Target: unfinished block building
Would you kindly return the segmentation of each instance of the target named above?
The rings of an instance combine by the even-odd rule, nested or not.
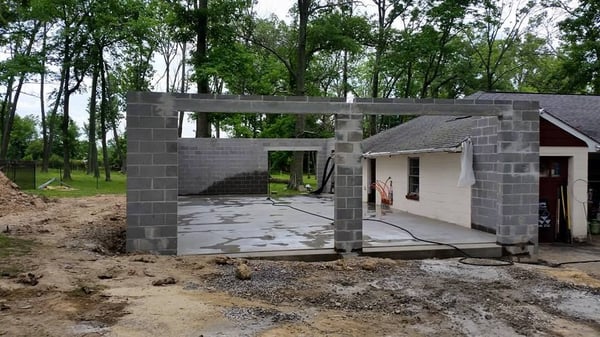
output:
[[[342,99],[317,97],[241,96],[153,93],[129,93],[127,100],[128,171],[127,194],[127,250],[174,254],[178,254],[178,195],[227,194],[235,193],[266,194],[268,171],[266,164],[266,152],[282,150],[317,151],[319,158],[317,171],[321,172],[326,157],[331,149],[335,149],[334,247],[337,252],[361,251],[363,247],[362,198],[362,121],[364,115],[410,115],[485,116],[497,119],[496,127],[488,127],[484,119],[477,126],[475,141],[483,151],[475,155],[474,160],[487,165],[475,165],[484,171],[475,174],[486,179],[478,181],[473,189],[473,219],[486,228],[495,228],[497,242],[512,254],[533,253],[537,247],[539,123],[537,102],[513,101],[382,99],[357,99],[351,104]],[[335,114],[335,139],[178,139],[178,111],[237,113]]]

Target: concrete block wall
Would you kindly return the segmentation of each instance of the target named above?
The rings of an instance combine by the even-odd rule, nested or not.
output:
[[[498,242],[506,247],[512,253],[526,252],[532,242],[537,244],[538,164],[539,137],[538,105],[530,102],[465,101],[439,102],[396,102],[380,101],[371,103],[347,104],[331,99],[301,97],[297,98],[247,97],[207,97],[195,95],[180,95],[157,93],[133,93],[128,95],[127,120],[128,145],[127,220],[127,251],[147,251],[165,254],[177,254],[177,200],[179,187],[187,187],[188,181],[179,185],[179,168],[177,129],[177,110],[236,112],[243,110],[249,112],[298,113],[328,112],[336,115],[335,162],[335,249],[346,252],[362,250],[361,146],[362,134],[362,113],[392,113],[407,112],[429,114],[440,114],[503,115],[499,121],[497,117],[478,120],[474,136],[474,144],[484,151],[475,155],[476,175],[480,180],[474,189],[473,223],[496,232]],[[278,143],[264,143],[265,151],[289,150]],[[329,149],[321,153],[319,162],[324,165]],[[190,156],[197,166],[201,165],[201,157]],[[265,166],[257,165],[258,176]],[[291,146],[297,146],[298,139],[290,141]],[[240,101],[254,100],[252,104]],[[492,132],[495,124],[496,134]],[[323,165],[317,170],[322,172]],[[264,158],[262,154],[256,158]]]
[[[177,210],[178,188],[178,135],[177,130],[178,122],[177,115],[173,108],[172,97],[166,94],[154,93],[130,93],[127,98],[127,144],[128,148],[127,165],[128,172],[127,185],[127,239],[126,243],[127,251],[140,251],[153,252],[161,254],[177,254]]]
[[[214,195],[237,194],[268,194],[268,152],[273,151],[296,151],[304,150],[317,151],[317,178],[320,183],[325,163],[330,151],[333,147],[333,140],[321,139],[235,139],[181,138],[179,142],[179,195]]]
[[[334,238],[336,250],[345,252],[358,251],[362,250],[363,241],[362,204],[362,166],[361,162],[362,154],[361,142],[362,138],[362,114],[350,112],[346,113],[341,113],[336,116],[336,133],[335,156],[336,165],[335,176],[334,218],[335,226]]]
[[[504,245],[507,251],[515,254],[529,253],[527,246],[538,241],[538,226],[537,222],[539,202],[539,107],[537,102],[522,102],[514,101],[512,111],[507,111],[500,117],[480,117],[475,122],[472,138],[474,145],[474,167],[476,182],[472,189],[472,227],[497,234],[497,243]]]
[[[498,223],[496,236],[498,243],[504,245],[506,250],[513,254],[530,253],[527,249],[533,247],[537,249],[538,235],[539,175],[539,104],[535,102],[513,102],[513,114],[504,114],[498,124],[497,140],[498,152],[497,170],[498,174]]]
[[[183,138],[178,140],[180,145],[179,168],[179,195],[252,194],[267,194],[268,184],[268,173],[267,154],[254,140],[240,139],[205,139]]]
[[[471,189],[471,227],[480,230],[495,234],[497,227],[497,203],[498,183],[497,162],[498,158],[497,153],[497,143],[498,117],[478,117],[474,122],[472,133],[473,149],[473,166],[476,182]]]

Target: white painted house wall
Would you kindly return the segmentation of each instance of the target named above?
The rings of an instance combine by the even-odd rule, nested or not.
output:
[[[587,235],[587,215],[585,212],[587,208],[587,188],[588,166],[588,149],[585,147],[550,147],[542,146],[540,149],[540,156],[549,156],[568,157],[568,186],[567,191],[569,200],[571,231],[573,238],[579,240],[585,240]]]
[[[457,187],[458,178],[460,173],[460,153],[422,153],[411,155],[397,155],[389,157],[377,157],[376,168],[377,179],[383,181],[390,177],[393,183],[394,198],[392,208],[411,213],[456,224],[470,228],[471,224],[471,187],[461,188]],[[405,198],[408,188],[408,157],[420,157],[419,200],[410,200]],[[366,203],[369,181],[369,170],[368,159],[363,159],[363,199]],[[376,204],[381,204],[381,195],[377,194]]]

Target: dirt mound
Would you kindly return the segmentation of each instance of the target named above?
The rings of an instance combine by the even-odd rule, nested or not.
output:
[[[9,179],[0,171],[0,217],[5,215],[29,210],[45,208],[45,202],[39,197],[27,194],[21,191],[18,186]]]

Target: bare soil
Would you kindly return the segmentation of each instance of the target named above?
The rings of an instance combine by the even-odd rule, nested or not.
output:
[[[125,221],[125,198],[121,196],[99,196],[75,199],[64,199],[26,207],[1,207],[0,228],[8,238],[34,242],[6,256],[0,255],[0,336],[340,336],[600,336],[600,268],[599,264],[571,265],[559,268],[522,264],[506,267],[480,267],[461,264],[456,259],[402,261],[357,257],[328,262],[293,262],[235,259],[194,256],[175,257],[124,253]],[[252,274],[250,280],[241,280],[235,277],[238,264],[247,264]],[[542,247],[542,253],[563,257],[570,252],[556,253],[552,247]]]

